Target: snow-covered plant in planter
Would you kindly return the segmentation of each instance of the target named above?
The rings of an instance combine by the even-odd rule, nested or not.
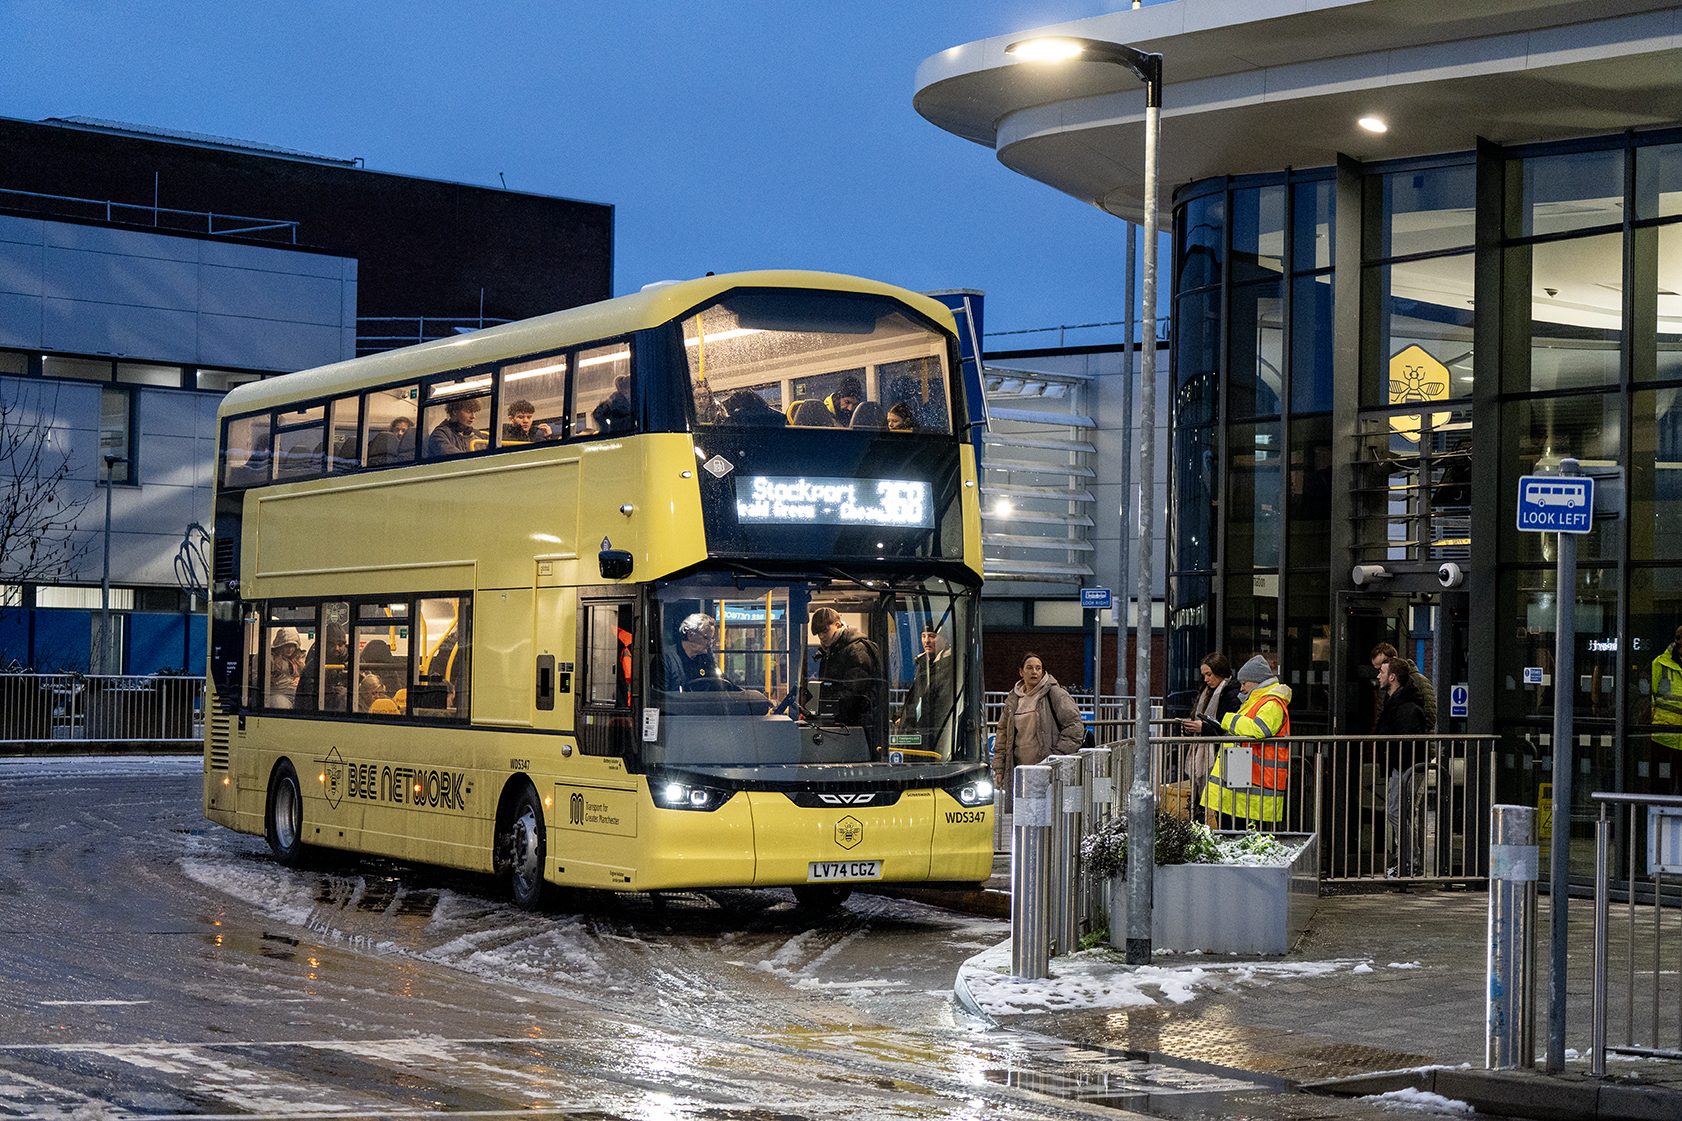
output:
[[[1318,894],[1318,854],[1315,834],[1217,833],[1198,823],[1158,812],[1156,823],[1152,942],[1157,949],[1283,953],[1306,926]],[[1101,830],[1082,839],[1082,863],[1088,877],[1111,880],[1111,944],[1124,943],[1126,930],[1127,823],[1125,815],[1116,815]]]

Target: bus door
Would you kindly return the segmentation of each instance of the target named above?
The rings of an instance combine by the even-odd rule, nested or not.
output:
[[[635,602],[628,598],[598,599],[581,597],[579,616],[579,674],[583,686],[576,689],[578,715],[576,731],[583,754],[631,758],[638,747],[636,714],[640,712],[640,701]]]

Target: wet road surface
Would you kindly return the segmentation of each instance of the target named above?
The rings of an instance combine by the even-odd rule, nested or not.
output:
[[[840,913],[820,918],[796,908],[789,893],[736,891],[661,896],[562,893],[544,914],[517,912],[487,878],[364,858],[333,857],[302,871],[275,866],[264,843],[202,821],[198,759],[0,762],[0,1118],[541,1116],[654,1119],[1113,1118],[1137,1109],[1161,1116],[1385,1117],[1379,1105],[1287,1094],[1265,1077],[1075,1045],[974,1020],[950,998],[960,962],[1008,936],[1008,924],[882,897],[855,895]]]

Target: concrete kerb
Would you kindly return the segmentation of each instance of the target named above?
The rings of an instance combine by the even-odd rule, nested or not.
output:
[[[996,946],[972,956],[960,965],[955,977],[953,988],[955,998],[964,1009],[987,1023],[989,1027],[995,1028],[999,1027],[999,1022],[981,1007],[970,988],[966,975],[968,971],[978,968],[979,959],[998,952],[1001,948],[1007,951],[1011,941],[1008,939]]]
[[[1480,1113],[1553,1121],[1594,1118],[1604,1121],[1671,1121],[1682,1116],[1682,1093],[1669,1087],[1595,1081],[1585,1073],[1569,1071],[1553,1076],[1537,1070],[1490,1070],[1441,1066],[1368,1074],[1302,1084],[1301,1091],[1343,1097],[1368,1097],[1409,1089],[1433,1093],[1450,1100],[1466,1102]]]

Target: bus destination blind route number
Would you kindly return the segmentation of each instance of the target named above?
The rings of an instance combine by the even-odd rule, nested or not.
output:
[[[881,862],[876,860],[829,862],[814,861],[809,863],[808,881],[859,880],[873,880],[881,878]]]
[[[739,523],[817,525],[858,525],[933,528],[933,514],[927,482],[908,480],[783,477],[756,477],[740,481],[747,487],[745,497],[739,489],[736,503]]]

